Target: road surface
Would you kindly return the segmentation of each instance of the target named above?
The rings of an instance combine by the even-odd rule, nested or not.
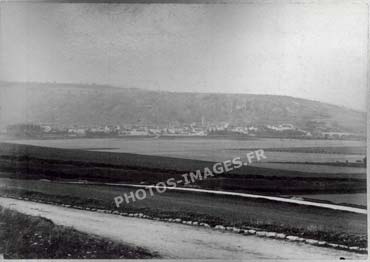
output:
[[[250,236],[245,236],[227,232],[221,232],[205,228],[136,218],[113,215],[73,209],[50,205],[6,198],[0,197],[0,205],[29,215],[40,216],[50,219],[56,224],[66,226],[72,226],[77,230],[102,236],[131,245],[143,247],[159,253],[163,258],[220,259],[313,259],[338,259],[342,257],[349,259],[366,259],[365,255],[327,248],[313,246],[305,244]]]

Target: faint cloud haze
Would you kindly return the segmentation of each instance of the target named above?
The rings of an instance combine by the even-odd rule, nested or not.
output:
[[[104,83],[125,87],[136,87],[155,90],[194,92],[249,93],[288,95],[332,103],[364,111],[366,103],[367,71],[367,31],[368,27],[367,4],[287,4],[235,4],[231,5],[211,4],[55,4],[48,3],[16,4],[1,3],[1,79],[9,81],[23,81],[89,83]]]

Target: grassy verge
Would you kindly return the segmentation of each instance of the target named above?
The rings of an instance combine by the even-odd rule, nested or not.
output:
[[[97,258],[106,259],[125,258],[129,259],[142,258],[152,258],[157,256],[141,248],[127,246],[122,244],[113,242],[96,236],[85,234],[68,227],[60,226],[54,224],[49,220],[39,217],[28,216],[6,208],[0,207],[0,254],[4,254],[5,259],[83,259],[88,258],[92,259]]]

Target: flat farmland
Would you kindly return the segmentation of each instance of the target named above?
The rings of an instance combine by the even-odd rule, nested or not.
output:
[[[0,144],[0,177],[0,193],[26,197],[32,199],[45,199],[54,202],[99,208],[116,209],[112,199],[119,195],[132,192],[131,188],[95,185],[66,184],[65,182],[86,180],[94,182],[114,182],[151,184],[171,178],[178,178],[184,173],[211,166],[214,162],[191,159],[152,155],[143,155],[128,153],[100,151],[108,148],[90,141],[96,150],[84,148],[73,149],[45,147],[4,143]],[[259,199],[242,199],[235,197],[217,196],[203,193],[167,192],[122,207],[119,212],[132,211],[153,215],[202,221],[212,224],[223,224],[258,228],[329,241],[366,245],[366,215],[357,214],[320,208],[278,203]],[[209,189],[272,195],[289,195],[343,193],[366,193],[366,174],[340,173],[319,173],[247,166],[232,172],[202,181],[191,186]]]
[[[174,191],[168,191],[163,194],[156,194],[143,200],[130,203],[119,208],[119,212],[130,212],[135,211],[153,215],[158,215],[166,217],[176,217],[206,221],[214,225],[219,223],[240,226],[249,226],[274,230],[287,233],[303,235],[327,240],[337,238],[344,240],[353,238],[366,240],[366,228],[367,222],[366,215],[320,208],[273,202],[274,201],[243,199],[236,197],[211,195],[202,193],[189,193]],[[123,187],[70,184],[32,180],[0,179],[0,193],[20,195],[30,198],[45,198],[51,201],[101,208],[107,208],[117,210],[114,204],[113,198],[121,194],[132,192],[133,189]]]
[[[350,203],[351,204],[355,204],[365,206],[367,205],[367,196],[366,192],[364,193],[343,194],[315,194],[303,195],[299,195],[299,197],[302,197],[310,199],[326,200],[332,202],[332,203],[341,204],[341,205]]]
[[[262,162],[260,163],[254,163],[253,166],[256,167],[267,168],[272,169],[283,170],[300,171],[305,170],[313,173],[324,174],[331,174],[335,175],[336,174],[343,173],[352,174],[354,178],[359,175],[366,173],[366,168],[352,167],[335,166],[319,164],[315,165],[316,164],[294,163],[278,163]]]
[[[121,138],[84,138],[62,139],[48,139],[42,140],[38,139],[6,140],[4,138],[3,142],[16,143],[62,148],[87,149],[108,150],[119,150],[122,152],[143,154],[155,151],[164,152],[168,152],[194,150],[210,150],[237,149],[241,150],[258,148],[271,149],[284,149],[287,151],[294,149],[295,152],[305,150],[308,148],[326,148],[325,151],[330,150],[334,153],[337,148],[341,148],[343,152],[363,154],[364,150],[359,148],[366,147],[366,141],[342,140],[317,140],[287,139],[272,138],[238,139],[214,138],[204,137],[184,138],[178,137],[162,137],[158,139],[141,137],[123,137]]]
[[[99,151],[82,149],[69,149],[33,146],[27,145],[3,143],[0,147],[0,169],[2,177],[22,179],[44,179],[64,181],[71,181],[84,180],[102,182],[144,184],[152,184],[172,178],[181,178],[181,174],[212,166],[214,162],[161,156]],[[343,197],[351,198],[349,194],[366,193],[366,177],[365,168],[355,167],[329,165],[321,163],[313,164],[288,162],[282,163],[263,162],[248,166],[202,181],[197,181],[193,186],[199,188],[248,193],[254,193],[272,195],[301,195],[314,194],[318,195],[333,194],[343,194]],[[98,148],[104,140],[97,139],[98,143],[94,148]],[[90,139],[90,147],[93,143],[94,139]],[[286,151],[281,154],[294,154]],[[66,140],[67,144],[75,140]],[[352,204],[362,205],[362,201],[357,203]],[[349,141],[353,143],[361,143],[358,141]],[[337,141],[342,144],[348,141]],[[280,152],[271,152],[275,154],[280,154]],[[328,157],[332,154],[323,154]],[[209,144],[214,140],[209,139]],[[328,141],[332,143],[336,141]]]
[[[326,140],[271,139],[265,138],[251,140],[233,139],[199,138],[162,138],[158,139],[150,138],[128,138],[78,139],[30,140],[10,140],[7,142],[33,145],[47,147],[70,149],[78,149],[92,151],[122,153],[129,153],[152,156],[159,156],[193,160],[210,161],[215,162],[228,160],[237,157],[245,157],[245,154],[252,150],[259,149],[264,149],[266,158],[260,162],[269,164],[259,166],[267,168],[286,170],[304,171],[319,173],[365,174],[367,169],[359,167],[352,168],[341,166],[334,167],[290,165],[289,164],[271,165],[270,162],[295,162],[299,163],[310,162],[324,163],[351,162],[362,161],[365,155],[366,147],[366,141]]]
[[[139,183],[145,181],[148,183],[158,182],[171,177],[181,177],[182,173],[193,172],[198,169],[202,170],[206,167],[211,168],[214,162],[208,161],[185,159],[170,157],[124,153],[91,151],[89,150],[63,149],[16,144],[2,143],[0,146],[0,167],[2,171],[8,171],[21,175],[25,178],[33,176],[44,178],[84,179],[111,182],[132,182]],[[256,167],[252,165],[248,165],[210,179],[209,181],[226,183],[225,182],[233,180],[240,184],[241,180],[267,177],[277,179],[294,178],[302,180],[310,178],[316,178],[320,180],[327,179],[347,180],[348,182],[366,179],[366,173],[355,173],[357,174],[343,172],[329,173],[315,173],[305,169],[299,171]],[[246,156],[242,160],[246,161]]]
[[[326,146],[298,147],[287,147],[277,148],[279,147],[273,148],[265,148],[265,151],[285,152],[304,153],[312,153],[333,154],[350,154],[361,155],[366,154],[366,147],[362,145],[363,146],[357,145],[359,146],[335,146],[325,145],[326,140],[323,144]]]

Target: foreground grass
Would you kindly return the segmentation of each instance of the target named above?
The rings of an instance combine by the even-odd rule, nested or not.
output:
[[[39,217],[28,216],[11,210],[0,207],[0,254],[4,254],[5,259],[66,259],[102,258],[106,259],[123,258],[131,259],[140,258],[152,258],[157,256],[141,248],[132,247],[117,243],[98,237],[80,232],[68,227],[60,226],[54,224],[49,220]]]

